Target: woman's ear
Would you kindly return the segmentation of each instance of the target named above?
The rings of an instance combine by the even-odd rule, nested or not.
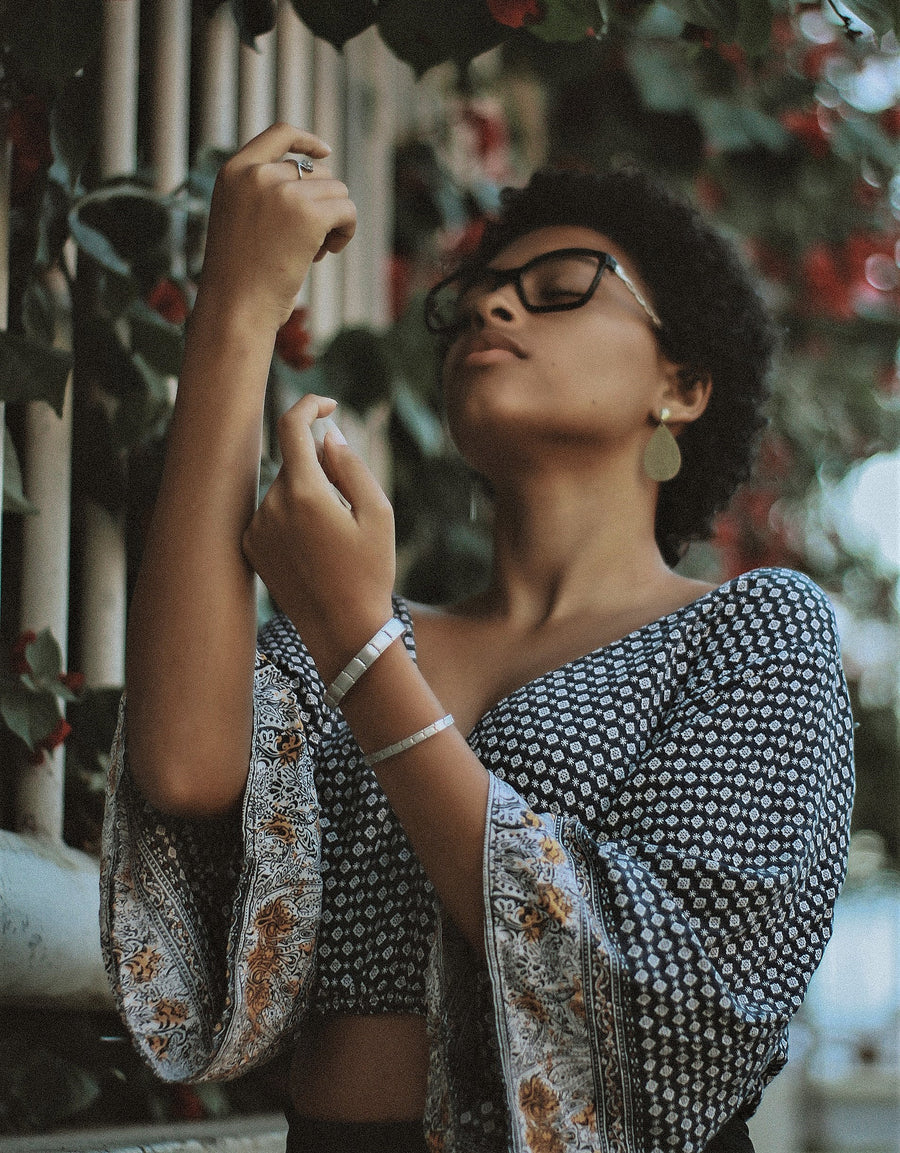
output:
[[[708,375],[695,377],[686,381],[683,371],[676,368],[669,376],[661,397],[661,405],[670,411],[669,425],[675,430],[698,419],[704,412],[708,404],[712,389],[712,381]]]

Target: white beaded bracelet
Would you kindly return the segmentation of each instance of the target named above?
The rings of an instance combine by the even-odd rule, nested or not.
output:
[[[392,642],[407,631],[406,625],[398,619],[392,617],[348,663],[327,688],[324,698],[324,703],[334,710],[346,694]]]
[[[421,743],[452,725],[454,721],[452,714],[446,714],[445,716],[401,740],[382,749],[365,756],[364,760],[371,767],[385,760],[409,749]]]

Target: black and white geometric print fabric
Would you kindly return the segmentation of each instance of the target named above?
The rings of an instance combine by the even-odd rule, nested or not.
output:
[[[472,746],[493,774],[485,871],[488,961],[511,1127],[511,1148],[698,1153],[733,1115],[749,1112],[785,1058],[788,1025],[828,939],[834,902],[845,871],[852,790],[852,724],[831,609],[820,590],[796,573],[759,570],[612,644],[535,680],[499,703],[472,733]],[[458,1124],[477,1116],[478,1101],[457,1106]],[[446,990],[472,976],[442,974]],[[458,1047],[450,1072],[473,1058]]]
[[[699,933],[732,991],[748,1005],[778,1002],[785,1020],[795,1010],[826,940],[829,912],[844,872],[846,817],[852,789],[851,727],[831,608],[821,591],[804,576],[788,570],[756,570],[607,646],[536,678],[498,703],[477,723],[468,741],[483,765],[540,813],[575,819],[599,845],[609,842],[610,915],[625,955],[655,928],[641,923],[653,910],[630,893],[644,872],[656,880]],[[260,649],[296,678],[316,763],[323,832],[323,911],[312,1007],[333,1012],[423,1011],[423,976],[434,919],[434,895],[389,805],[342,719],[320,703],[324,687],[290,622],[277,616],[260,635]],[[638,1033],[655,1034],[661,1022],[651,1013],[636,1014]],[[664,1007],[677,1018],[692,1011],[694,997]],[[410,624],[405,603],[396,599],[396,614]],[[782,1059],[783,1035],[772,1054],[773,1065]],[[678,966],[665,947],[665,965]]]

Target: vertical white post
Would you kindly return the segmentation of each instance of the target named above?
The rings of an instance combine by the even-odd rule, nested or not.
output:
[[[190,0],[156,0],[155,12],[152,113],[152,162],[155,174],[154,183],[158,191],[169,192],[183,183],[188,172],[188,136],[190,73]]]
[[[312,34],[299,18],[288,0],[281,0],[277,17],[276,96],[276,118],[304,129],[311,129],[313,124],[313,109],[314,39]],[[307,279],[298,295],[297,306],[307,304],[309,300],[309,280]]]
[[[236,147],[237,138],[238,37],[236,25],[228,5],[224,4],[208,19],[204,34],[200,106],[200,145],[229,149]]]
[[[137,149],[137,88],[139,25],[139,0],[104,0],[101,54],[102,95],[99,149],[100,174],[105,178],[117,175],[133,173]]]
[[[0,148],[0,329],[6,330],[8,321],[9,261],[9,208],[11,161],[11,144],[8,140]],[[0,459],[0,481],[2,481],[4,461],[5,419],[5,404],[0,401]],[[2,522],[2,496],[0,496],[0,522]]]
[[[49,627],[60,646],[65,668],[68,630],[72,408],[71,378],[67,384],[62,417],[58,417],[46,402],[38,401],[27,405],[25,422],[26,450],[23,472],[25,492],[39,510],[38,516],[26,518],[23,526],[21,626],[36,631]],[[56,841],[62,840],[65,764],[62,746],[45,755],[39,765],[20,765],[16,802],[16,829]],[[68,291],[62,273],[57,268],[46,278],[56,304],[58,346],[71,349]]]
[[[335,176],[343,179],[346,172],[344,129],[345,121],[345,75],[344,60],[332,46],[321,40],[316,40],[314,56],[314,132],[333,148],[329,163]],[[313,268],[310,280],[311,314],[311,328],[317,339],[327,338],[339,328],[342,322],[343,290],[343,257],[330,256]]]
[[[346,182],[357,206],[358,224],[355,241],[348,246],[345,256],[343,318],[345,324],[383,325],[388,319],[387,263],[391,239],[393,190],[392,165],[395,124],[388,80],[389,72],[386,49],[373,27],[346,45],[347,79],[346,131],[344,146]]]
[[[155,189],[167,194],[182,185],[187,180],[189,159],[190,58],[191,13],[190,0],[158,0],[155,12],[152,107],[151,112],[151,150]],[[185,272],[184,248],[186,220],[181,213],[173,219],[173,266],[177,275]],[[170,399],[174,403],[177,390],[177,379],[172,377],[167,380]]]
[[[411,66],[401,61],[388,52],[386,66],[390,73],[389,82],[392,93],[396,119],[396,130],[399,137],[414,133],[418,127],[418,103],[420,98],[414,71]]]
[[[91,686],[116,685],[124,682],[126,601],[126,556],[124,528],[120,517],[113,517],[96,502],[88,501],[85,508],[85,548],[82,573],[83,610],[82,663],[87,682]],[[136,157],[138,50],[138,23],[139,9],[137,0],[104,0],[102,56],[104,71],[102,76],[100,153],[102,177],[134,172]]]
[[[274,108],[275,36],[274,30],[256,39],[256,50],[241,44],[239,58],[238,139],[238,144],[242,145],[272,124]]]
[[[276,98],[276,114],[278,119],[302,128],[308,128],[313,123],[313,65],[314,39],[311,32],[302,22],[289,2],[282,0],[277,13]]]

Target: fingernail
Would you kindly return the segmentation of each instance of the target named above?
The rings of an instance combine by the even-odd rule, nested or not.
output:
[[[326,435],[326,439],[330,439],[337,444],[342,446],[347,444],[347,441],[340,429],[333,425],[328,431]]]

